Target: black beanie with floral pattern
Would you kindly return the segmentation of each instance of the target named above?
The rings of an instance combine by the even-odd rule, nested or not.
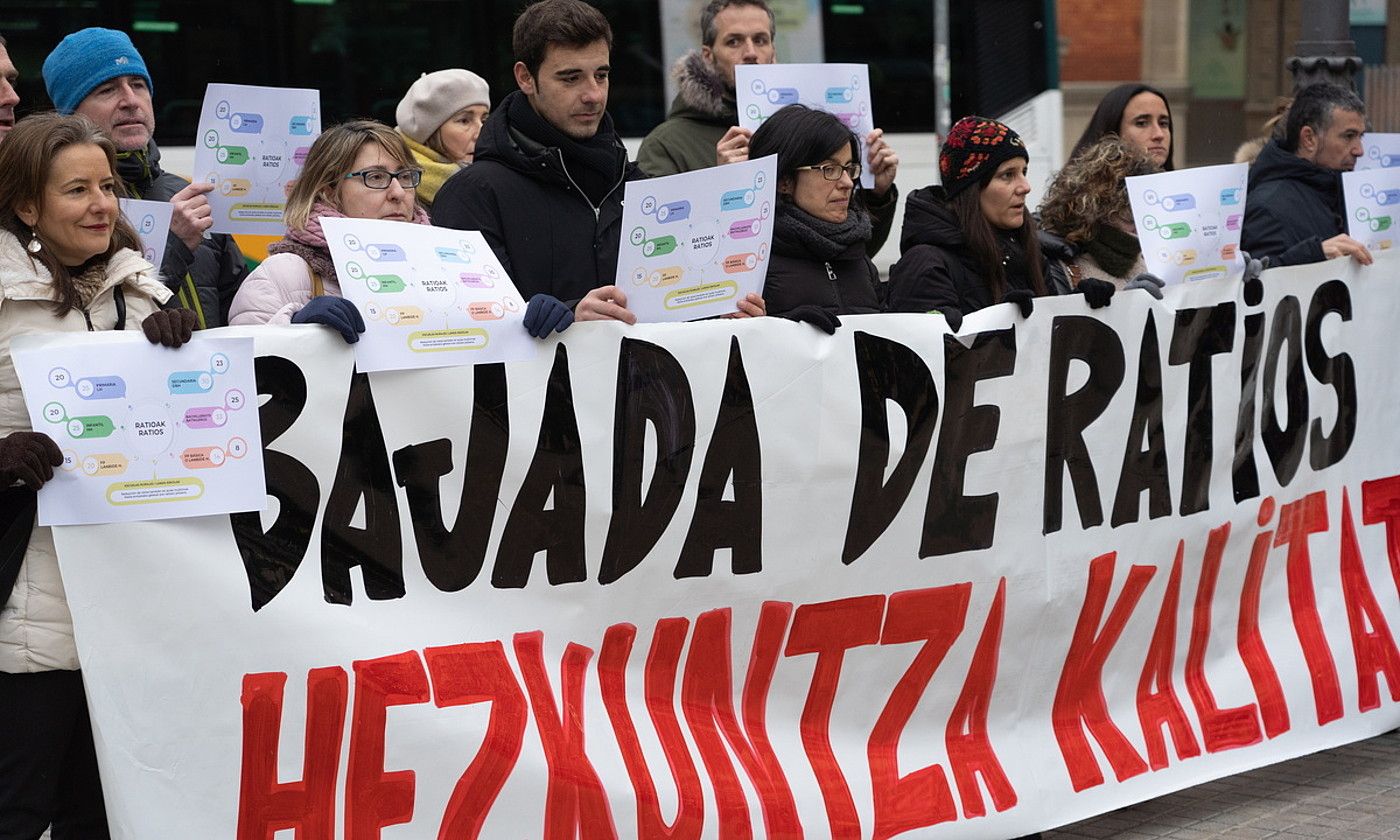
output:
[[[943,186],[948,197],[952,197],[974,183],[986,184],[1003,162],[1015,157],[1029,159],[1028,151],[1018,134],[1008,126],[996,120],[978,116],[969,116],[961,119],[952,127],[940,151],[939,166]]]

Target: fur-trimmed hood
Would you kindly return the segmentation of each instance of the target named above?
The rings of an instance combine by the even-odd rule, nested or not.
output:
[[[686,52],[673,66],[671,75],[678,85],[678,94],[672,105],[669,117],[683,116],[710,121],[718,121],[730,125],[737,124],[737,109],[734,92],[729,88],[713,66],[705,60],[699,49]]]

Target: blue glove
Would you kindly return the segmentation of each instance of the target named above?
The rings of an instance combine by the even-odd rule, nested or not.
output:
[[[359,339],[359,334],[365,331],[365,324],[359,311],[350,300],[332,295],[323,295],[314,298],[292,316],[292,323],[316,323],[329,326],[338,331],[347,343],[356,343]]]
[[[568,306],[553,296],[541,293],[533,296],[529,301],[523,320],[524,327],[531,336],[542,339],[546,337],[552,332],[562,332],[574,322],[574,313]]]

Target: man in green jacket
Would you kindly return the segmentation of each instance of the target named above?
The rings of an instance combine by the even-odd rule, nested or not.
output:
[[[711,0],[701,13],[702,46],[685,54],[671,71],[680,88],[667,119],[646,136],[638,152],[636,164],[651,177],[676,174],[747,159],[750,130],[738,127],[734,67],[739,64],[776,64],[774,15],[766,0]],[[897,192],[893,184],[899,162],[878,128],[867,137],[867,166],[875,179],[874,189],[859,191],[875,228],[866,252],[873,255],[887,239],[896,209]]]

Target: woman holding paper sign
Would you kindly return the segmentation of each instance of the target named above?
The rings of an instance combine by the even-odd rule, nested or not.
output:
[[[838,315],[881,312],[878,271],[867,255],[865,246],[872,236],[872,221],[855,191],[861,172],[857,139],[847,127],[831,114],[792,104],[777,111],[754,132],[750,146],[751,160],[776,154],[779,201],[774,216],[772,253],[763,292],[768,314],[808,322],[831,334],[839,324]]]
[[[36,492],[65,461],[58,445],[46,433],[33,431],[9,349],[14,338],[31,333],[140,329],[150,341],[176,347],[189,339],[196,319],[190,310],[158,308],[171,296],[154,267],[141,256],[138,237],[119,212],[115,147],[87,118],[47,113],[19,121],[0,150],[0,292],[0,526],[0,706],[0,837],[37,837],[52,823],[54,840],[109,837],[73,629],[50,528],[35,526]]]
[[[244,280],[230,308],[230,324],[268,324],[319,323],[338,330],[348,343],[355,343],[366,326],[354,303],[340,296],[340,286],[320,220],[327,217],[384,219],[428,224],[428,216],[417,201],[416,192],[423,174],[401,136],[387,126],[371,120],[355,120],[327,128],[312,144],[300,176],[292,187],[284,213],[288,233],[268,248],[270,256]]]

